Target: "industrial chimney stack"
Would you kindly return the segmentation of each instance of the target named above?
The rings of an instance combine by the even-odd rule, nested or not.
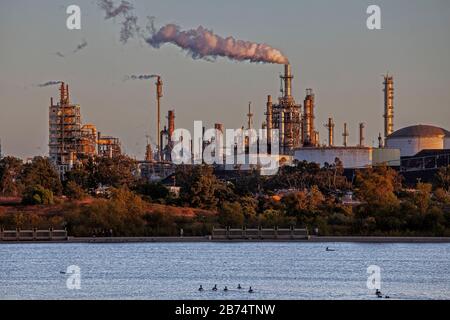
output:
[[[342,135],[343,137],[343,143],[344,147],[347,147],[348,145],[348,139],[349,135],[347,123],[344,123],[344,130]]]
[[[329,147],[333,147],[334,143],[334,131],[335,125],[332,117],[328,119],[328,124],[325,124],[325,126],[328,130],[328,145]]]
[[[360,123],[359,126],[359,145],[360,147],[364,147],[365,138],[364,133],[365,124],[364,123]]]
[[[163,154],[163,153],[160,140],[161,124],[160,114],[161,104],[161,99],[163,95],[162,90],[162,88],[163,84],[160,76],[157,76],[157,82],[155,83],[156,87],[157,107],[157,134],[156,136],[158,141],[157,160],[162,160]]]
[[[384,87],[383,92],[384,90],[384,117],[385,121],[384,126],[385,134],[385,138],[394,132],[394,82],[393,77],[388,75],[384,75],[384,81],[383,83]]]
[[[290,98],[291,96],[292,88],[292,84],[293,76],[291,72],[291,65],[289,64],[285,64],[285,69],[284,76],[280,76],[284,82],[284,97],[286,98]]]

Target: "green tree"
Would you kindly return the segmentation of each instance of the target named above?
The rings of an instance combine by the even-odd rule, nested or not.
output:
[[[111,186],[116,188],[125,187],[132,188],[137,182],[137,176],[136,174],[138,170],[137,162],[126,156],[122,155],[117,157],[112,158],[100,157],[96,158],[95,164],[95,168],[93,168],[91,174],[93,175],[92,180],[96,188],[100,184],[104,186]]]
[[[23,188],[20,180],[20,176],[23,168],[23,163],[20,159],[12,157],[5,157],[0,160],[0,193],[4,196],[19,196],[21,193]]]
[[[86,199],[87,195],[81,186],[79,185],[74,181],[70,181],[68,182],[67,182],[65,187],[64,189],[64,193],[69,199],[74,200],[81,200]]]
[[[390,209],[399,207],[399,201],[395,193],[401,188],[401,181],[396,171],[387,167],[383,166],[381,167],[369,168],[358,171],[356,177],[356,193],[359,198],[366,203],[369,208],[385,208]]]
[[[219,222],[222,226],[227,227],[227,226],[234,227],[242,227],[244,224],[244,216],[241,205],[237,202],[225,202],[219,210]]]
[[[36,157],[29,163],[25,163],[23,173],[21,178],[24,185],[29,186],[35,186],[39,185],[45,189],[51,190],[54,194],[59,195],[62,193],[62,186],[58,172],[56,170],[49,160],[48,158],[40,157]]]
[[[50,190],[38,185],[35,186],[27,187],[23,195],[23,199],[22,200],[24,204],[31,205],[50,205],[54,204],[53,192]]]

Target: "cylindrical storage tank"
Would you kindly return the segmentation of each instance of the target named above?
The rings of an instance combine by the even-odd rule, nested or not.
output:
[[[399,130],[393,133],[386,138],[386,147],[391,148],[400,149],[402,157],[409,157],[414,156],[423,150],[441,150],[445,148],[444,141],[449,132],[446,130],[438,127],[426,125],[417,125],[415,126],[407,127]]]
[[[450,133],[449,132],[445,138],[444,145],[445,150],[446,149],[450,149]]]

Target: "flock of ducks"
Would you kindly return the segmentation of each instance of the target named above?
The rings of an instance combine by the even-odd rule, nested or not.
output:
[[[217,284],[212,288],[212,291],[218,291]],[[201,292],[205,290],[204,289],[201,284],[198,290],[199,291]],[[254,292],[251,286],[250,286],[248,291],[249,293],[253,293]],[[237,287],[238,290],[242,290],[243,289],[241,285],[239,283]],[[229,291],[228,287],[226,285],[223,290],[225,292]]]

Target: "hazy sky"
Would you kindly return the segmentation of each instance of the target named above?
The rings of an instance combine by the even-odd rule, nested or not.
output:
[[[228,128],[237,128],[245,124],[248,101],[252,101],[255,115],[254,123],[259,126],[264,119],[266,94],[278,96],[282,66],[230,61],[221,57],[215,62],[192,59],[174,45],[165,45],[159,50],[151,48],[142,41],[133,40],[124,46],[120,41],[118,21],[104,20],[104,14],[97,6],[95,0],[54,1],[50,0],[0,0],[0,136],[4,153],[22,157],[48,153],[48,108],[50,97],[58,97],[57,87],[37,88],[36,84],[52,80],[64,80],[70,84],[72,101],[81,105],[83,123],[95,123],[101,132],[120,137],[125,151],[130,155],[142,158],[145,152],[146,134],[155,135],[155,95],[154,80],[123,82],[123,76],[131,74],[155,73],[163,75],[164,95],[162,106],[164,120],[168,109],[176,109],[176,127],[192,128],[194,120],[203,120],[208,127],[220,121]],[[331,115],[336,123],[336,143],[342,144],[342,128],[345,121],[349,123],[351,143],[357,143],[359,122],[366,122],[366,140],[369,145],[383,129],[383,107],[382,74],[388,71],[395,76],[395,128],[418,123],[434,124],[450,129],[450,1],[446,0],[338,0],[244,0],[144,0],[130,0],[140,18],[156,16],[156,27],[173,22],[187,29],[202,25],[220,35],[269,44],[281,50],[290,59],[294,74],[293,93],[297,101],[303,103],[306,88],[313,88],[316,94],[316,126],[321,132],[321,140],[326,139],[326,130],[323,125]],[[382,8],[382,30],[372,32],[366,28],[366,9],[372,3]],[[82,12],[82,30],[66,29],[66,7],[71,4],[80,5]],[[64,58],[58,57],[55,52],[68,53],[84,40],[89,44],[86,48]]]

